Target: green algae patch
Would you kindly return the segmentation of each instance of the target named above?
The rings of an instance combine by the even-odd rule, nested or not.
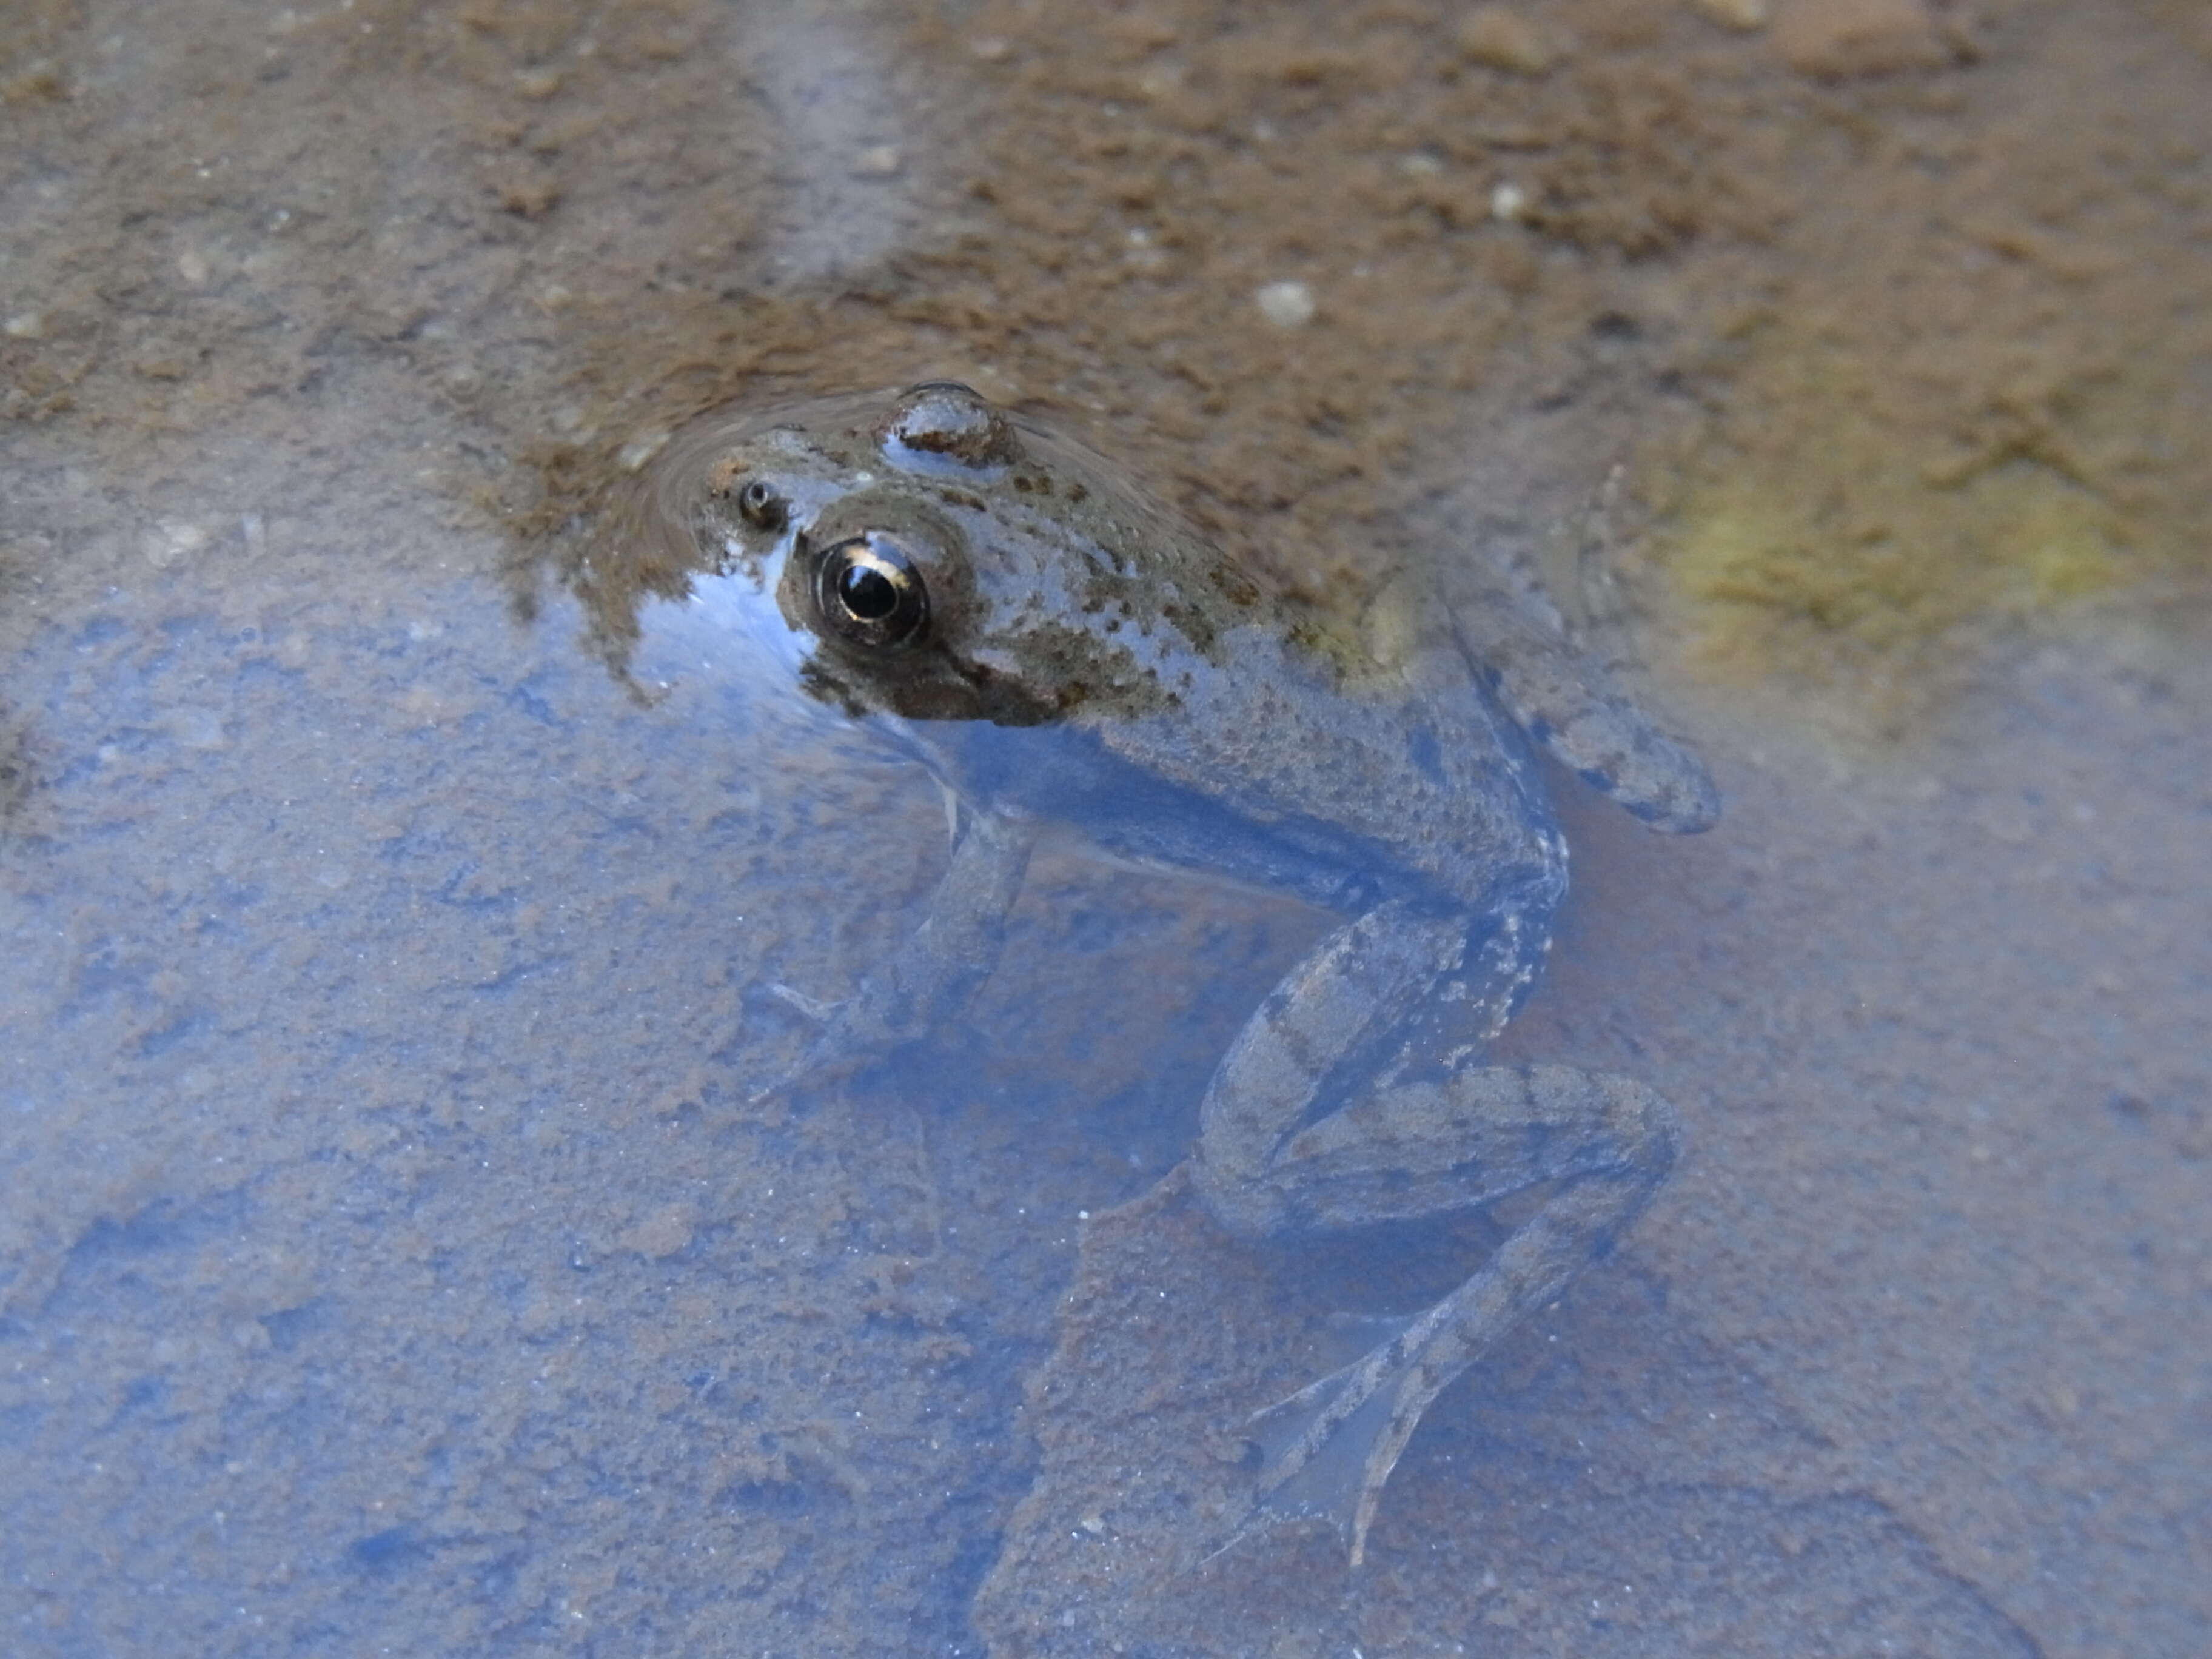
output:
[[[1957,381],[1887,368],[1832,341],[1792,339],[1780,331],[1742,369],[1735,399],[1665,495],[1657,552],[1674,592],[1688,613],[1703,663],[1727,678],[1782,678],[1856,689],[1874,706],[1926,696],[1990,633],[2184,568],[2193,556],[2160,495],[2130,485],[2128,450],[2101,435],[2129,423],[2114,395],[2125,386],[2015,363],[2009,377],[1963,398]]]

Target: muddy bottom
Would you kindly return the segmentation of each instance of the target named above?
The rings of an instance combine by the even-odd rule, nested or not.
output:
[[[0,43],[0,1623],[23,1653],[1998,1654],[2194,1656],[2212,1648],[2212,782],[2208,617],[2212,33],[2181,0],[1411,5],[822,8],[775,0],[368,0],[284,9],[23,0]],[[917,1049],[766,1097],[836,1002],[912,929],[947,860],[940,793],[758,663],[644,701],[609,675],[560,579],[678,424],[697,410],[946,375],[1093,439],[1324,623],[1372,594],[1409,550],[1548,554],[1620,465],[1618,578],[1634,658],[1712,762],[1727,808],[1709,836],[1662,841],[1556,775],[1577,879],[1545,982],[1503,1039],[1503,1058],[1628,1073],[1662,1090],[1686,1121],[1678,1172],[1616,1255],[1443,1394],[1398,1467],[1358,1571],[1325,1528],[1237,1534],[1252,1480],[1251,1416],[1346,1358],[1362,1316],[1425,1306],[1496,1246],[1483,1217],[1296,1249],[1235,1243],[1191,1199],[1181,1171],[1213,1062],[1330,921],[1283,899],[1101,866],[1070,837],[1042,850],[975,1006]]]

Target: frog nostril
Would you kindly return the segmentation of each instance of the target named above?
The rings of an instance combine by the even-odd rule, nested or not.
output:
[[[738,504],[740,516],[756,528],[769,531],[780,530],[786,520],[787,512],[785,501],[765,480],[756,478],[748,482],[738,493]]]

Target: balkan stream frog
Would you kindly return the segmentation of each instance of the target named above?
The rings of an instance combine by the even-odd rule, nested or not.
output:
[[[581,579],[618,647],[647,597],[676,601],[723,633],[726,650],[765,653],[820,703],[878,731],[926,765],[957,803],[951,863],[919,927],[849,1000],[828,1011],[809,1068],[848,1064],[951,1018],[991,968],[1036,833],[1048,821],[1070,822],[1113,854],[1266,884],[1346,918],[1265,1000],[1222,1059],[1200,1106],[1194,1184],[1223,1225],[1249,1237],[1328,1232],[1465,1209],[1542,1186],[1545,1200],[1471,1279],[1358,1359],[1262,1415],[1266,1458],[1243,1533],[1281,1517],[1329,1517],[1358,1562],[1383,1485],[1429,1402],[1494,1342],[1611,1249],[1662,1184],[1676,1153],[1673,1110],[1642,1083],[1559,1066],[1486,1065],[1483,1053],[1528,994],[1548,950],[1568,862],[1532,743],[1657,830],[1692,832],[1713,822],[1717,801],[1702,766],[1584,665],[1541,602],[1504,580],[1457,581],[1449,605],[1401,586],[1343,638],[1298,621],[1243,570],[1086,450],[952,382],[711,419],[676,440],[657,462],[642,518]]]

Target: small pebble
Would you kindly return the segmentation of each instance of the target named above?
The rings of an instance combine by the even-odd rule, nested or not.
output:
[[[901,153],[896,146],[885,144],[865,148],[855,155],[851,168],[853,175],[859,178],[890,178],[897,175],[902,169],[902,162]]]
[[[1770,38],[1785,63],[1802,74],[1824,79],[1881,76],[1908,70],[1937,67],[1948,58],[1924,0],[1792,0],[1778,14]]]
[[[1492,218],[1501,222],[1513,222],[1520,219],[1527,204],[1526,192],[1519,185],[1508,181],[1499,183],[1493,187],[1491,198],[1491,211]]]
[[[1527,75],[1540,75],[1553,65],[1553,54],[1541,33],[1525,19],[1504,6],[1478,6],[1462,20],[1458,31],[1458,43],[1464,56],[1479,64],[1507,72]]]
[[[1255,291],[1255,299],[1261,313],[1271,324],[1285,328],[1301,327],[1310,321],[1316,313],[1316,300],[1309,285],[1298,281],[1281,281],[1266,284]]]
[[[541,167],[526,165],[512,168],[494,181],[502,210],[522,218],[535,219],[544,216],[558,203],[561,194],[559,184],[550,171]]]

